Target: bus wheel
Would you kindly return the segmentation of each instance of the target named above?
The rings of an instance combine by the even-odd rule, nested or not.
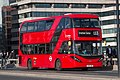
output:
[[[27,66],[28,70],[32,70],[33,69],[32,66],[32,61],[29,59],[27,63]]]
[[[62,70],[61,65],[61,61],[58,59],[57,58],[55,65],[55,69],[58,71]]]

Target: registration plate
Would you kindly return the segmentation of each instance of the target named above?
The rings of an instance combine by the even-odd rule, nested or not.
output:
[[[92,65],[86,65],[86,67],[95,67]]]

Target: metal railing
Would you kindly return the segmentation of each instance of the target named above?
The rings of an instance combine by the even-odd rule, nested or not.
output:
[[[6,69],[8,64],[11,64],[18,65],[19,61],[18,63],[19,60],[17,59],[0,59],[0,68],[2,69]]]

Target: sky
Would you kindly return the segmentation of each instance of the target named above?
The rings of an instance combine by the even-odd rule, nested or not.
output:
[[[7,5],[8,4],[8,0],[0,0],[0,24],[2,24],[2,13],[1,9],[3,5]]]

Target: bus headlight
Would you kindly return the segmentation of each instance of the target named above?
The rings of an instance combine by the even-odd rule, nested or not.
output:
[[[93,31],[93,35],[99,36],[99,32],[97,31]]]
[[[81,62],[81,60],[80,60],[76,57],[75,56],[71,56],[71,58],[78,62]]]

